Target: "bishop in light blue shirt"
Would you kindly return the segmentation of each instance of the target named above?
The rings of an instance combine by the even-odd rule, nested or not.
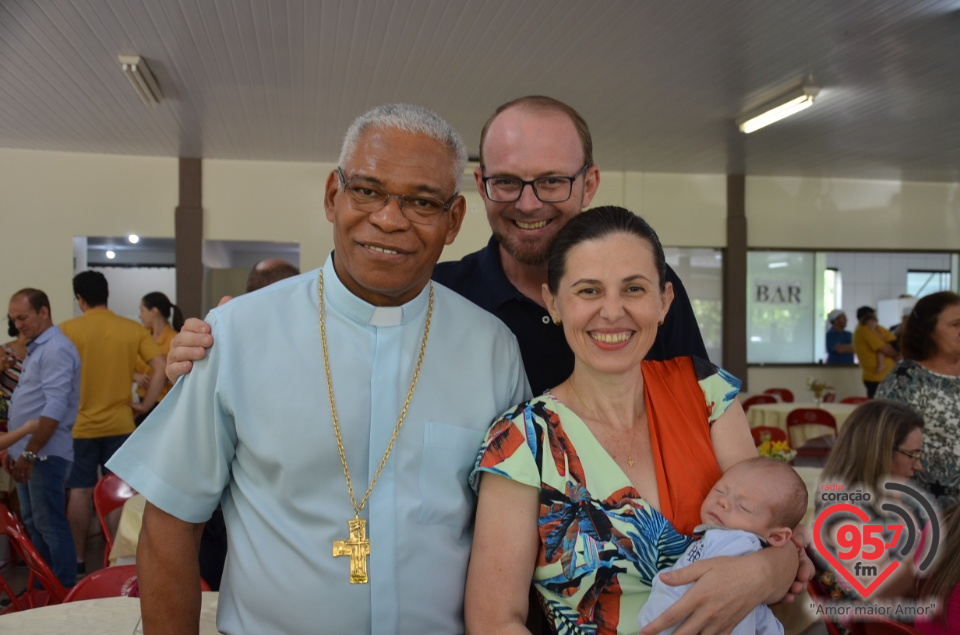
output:
[[[475,501],[466,480],[489,423],[504,410],[528,397],[529,391],[515,337],[500,320],[440,284],[432,284],[436,299],[420,377],[394,448],[360,518],[367,520],[369,584],[350,584],[350,559],[333,556],[333,542],[348,539],[348,521],[354,517],[335,437],[327,391],[320,338],[318,269],[235,299],[207,315],[215,343],[107,465],[164,512],[191,523],[205,522],[221,500],[230,544],[219,601],[218,628],[224,633],[462,633],[462,604]],[[400,307],[375,307],[352,294],[339,280],[330,257],[324,267],[324,310],[333,389],[346,459],[359,503],[386,450],[411,383],[425,327],[431,285]]]

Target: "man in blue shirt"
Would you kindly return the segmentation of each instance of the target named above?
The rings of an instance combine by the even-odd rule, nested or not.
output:
[[[18,329],[28,339],[27,352],[17,389],[12,393],[8,426],[13,431],[33,419],[39,419],[38,432],[12,445],[6,458],[6,466],[16,481],[23,519],[33,543],[65,587],[72,587],[76,581],[76,553],[65,511],[65,484],[68,470],[73,460],[73,444],[71,433],[79,409],[80,373],[80,360],[74,344],[52,322],[49,300],[43,291],[28,288],[17,292],[9,301],[9,315]]]
[[[854,364],[853,334],[845,329],[847,322],[847,317],[841,309],[835,309],[827,315],[827,320],[830,325],[826,333],[827,364]]]

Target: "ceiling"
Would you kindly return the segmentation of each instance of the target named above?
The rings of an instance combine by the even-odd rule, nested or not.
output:
[[[0,147],[156,156],[283,161],[336,161],[343,132],[357,114],[391,100],[418,103],[436,111],[460,129],[475,155],[482,124],[498,104],[525,94],[549,94],[575,106],[591,125],[600,168],[661,172],[729,173],[960,182],[960,0],[345,0],[3,0],[0,4]],[[748,136],[739,133],[732,120],[764,95],[810,75],[822,88],[814,108]],[[144,106],[121,71],[118,54],[139,54],[147,60],[165,94],[160,106]]]

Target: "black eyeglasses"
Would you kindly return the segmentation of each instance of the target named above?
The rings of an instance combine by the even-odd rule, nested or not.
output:
[[[432,196],[419,194],[413,195],[399,195],[387,193],[377,185],[373,184],[361,177],[346,178],[339,166],[337,172],[341,186],[348,196],[353,208],[359,211],[367,213],[374,213],[383,209],[391,198],[396,199],[402,214],[411,222],[421,224],[432,224],[436,223],[441,213],[449,211],[459,194],[455,193],[448,201],[442,201]]]
[[[486,194],[488,199],[495,202],[513,202],[519,200],[525,186],[530,185],[535,195],[541,202],[550,203],[564,202],[571,197],[573,183],[589,169],[589,164],[584,164],[581,169],[571,176],[550,176],[542,177],[532,180],[523,180],[515,177],[499,176],[482,177]]]
[[[923,453],[922,451],[911,452],[903,450],[899,448],[896,448],[895,451],[904,455],[910,458],[914,461],[919,461],[922,459]]]

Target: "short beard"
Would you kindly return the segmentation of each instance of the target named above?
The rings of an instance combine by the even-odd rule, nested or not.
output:
[[[494,238],[507,253],[520,264],[528,266],[535,266],[547,263],[549,252],[549,244],[537,250],[531,247],[526,249],[527,245],[522,241],[511,241],[510,238],[499,232],[494,232]]]

